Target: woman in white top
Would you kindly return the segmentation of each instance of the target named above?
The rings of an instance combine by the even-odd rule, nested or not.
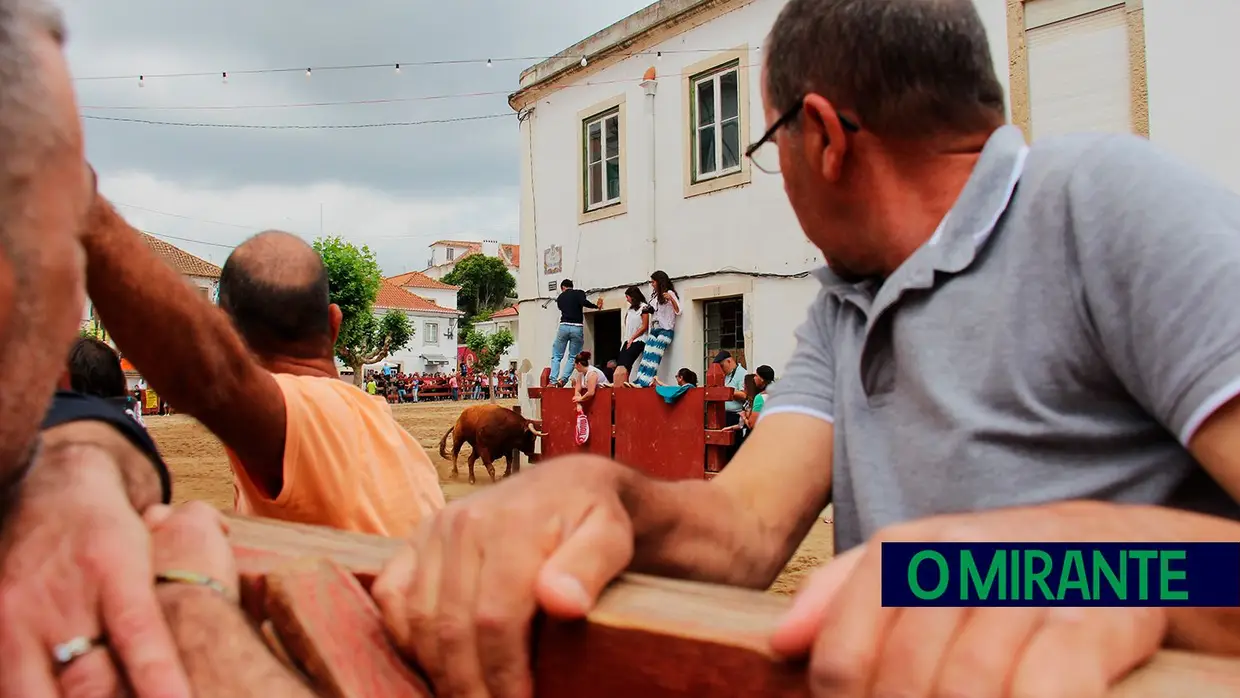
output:
[[[643,308],[646,304],[646,297],[638,287],[632,286],[625,290],[625,295],[628,306],[625,316],[623,343],[616,360],[617,365],[613,382],[618,385],[624,385],[633,369],[633,365],[640,360],[644,352],[651,315],[643,312]]]
[[[660,270],[651,274],[652,290],[652,298],[645,311],[654,318],[651,323],[642,357],[632,384],[638,387],[649,387],[653,384],[658,372],[661,361],[674,336],[676,317],[681,313],[680,302],[670,278],[664,271]]]
[[[594,396],[596,388],[603,387],[609,387],[611,384],[602,370],[595,366],[590,365],[591,355],[590,351],[582,351],[575,358],[575,371],[572,376],[573,402],[578,404],[588,401]]]

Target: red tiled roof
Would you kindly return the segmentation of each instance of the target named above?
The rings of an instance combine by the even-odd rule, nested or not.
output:
[[[147,233],[141,233],[146,244],[177,271],[183,275],[187,276],[207,278],[219,278],[221,274],[221,269],[213,264],[180,249],[159,238]]]
[[[441,240],[435,242],[430,245],[431,247],[440,246],[467,247],[480,247],[480,243],[476,242],[453,240]]]
[[[396,285],[388,280],[383,280],[375,304],[376,309],[389,309],[460,315],[462,312],[440,306],[432,301],[412,293]]]
[[[459,287],[444,283],[438,280],[432,278],[418,271],[411,271],[396,276],[390,277],[387,280],[400,287],[409,287],[444,290],[459,290]]]
[[[514,317],[519,316],[519,311],[516,305],[513,305],[505,308],[492,314],[489,318],[493,320],[499,318]]]

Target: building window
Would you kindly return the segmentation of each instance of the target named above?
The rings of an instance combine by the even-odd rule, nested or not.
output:
[[[1096,132],[1148,134],[1148,97],[1146,93],[1144,22],[1140,0],[1026,0],[1008,5],[1009,34],[1023,36],[1024,41],[1012,42],[1011,69],[1013,120],[1032,139],[1074,132]]]
[[[455,257],[455,248],[447,248],[446,253],[446,257],[447,261],[453,261]]]
[[[705,301],[703,305],[704,317],[704,339],[703,344],[705,351],[702,379],[712,364],[714,356],[721,350],[729,351],[738,362],[748,368],[745,358],[743,297],[731,297]]]
[[[739,79],[739,64],[733,63],[707,75],[696,76],[693,80],[692,116],[693,120],[693,173],[695,183],[740,171],[742,155],[741,148],[741,125]]]
[[[621,195],[620,112],[618,108],[609,112],[592,118],[583,123],[584,134],[585,192],[584,210],[591,211],[620,203]]]
[[[439,338],[438,323],[434,322],[426,322],[424,325],[424,331],[425,335],[424,340],[424,344],[431,345],[439,345]]]

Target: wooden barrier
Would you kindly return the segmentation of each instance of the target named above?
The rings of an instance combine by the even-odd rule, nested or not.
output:
[[[594,397],[584,406],[590,422],[590,439],[579,447],[574,438],[576,411],[571,388],[550,387],[550,368],[543,369],[539,387],[529,389],[529,398],[541,400],[541,428],[547,435],[541,439],[541,459],[576,453],[587,453],[609,457],[656,478],[673,480],[710,478],[726,465],[726,452],[737,436],[733,431],[725,431],[725,402],[731,399],[732,391],[724,385],[724,376],[719,366],[712,365],[706,376],[706,386],[692,389],[669,406],[653,389],[620,387],[596,388]]]
[[[604,593],[596,609],[582,622],[540,622],[534,642],[535,698],[619,698],[623,697],[662,698],[707,695],[717,698],[809,698],[803,664],[781,661],[768,650],[765,639],[789,606],[788,598],[755,591],[627,574]],[[398,541],[313,527],[231,517],[230,534],[243,580],[243,598],[257,621],[271,617],[278,642],[307,673],[321,696],[344,698],[377,695],[423,697],[431,695],[416,670],[406,669],[386,642],[373,604],[362,591],[399,546]],[[1240,660],[1165,651],[1127,677],[1108,693],[1108,698],[1234,698],[1240,694]]]

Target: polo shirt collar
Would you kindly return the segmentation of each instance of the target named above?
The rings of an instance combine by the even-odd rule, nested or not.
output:
[[[1023,171],[1029,150],[1021,130],[1014,126],[1004,126],[992,133],[959,197],[930,239],[911,256],[885,281],[871,279],[856,283],[846,282],[825,266],[812,273],[826,289],[841,299],[856,303],[872,320],[908,290],[932,288],[938,272],[957,274],[972,263],[987,243],[1008,206]]]

